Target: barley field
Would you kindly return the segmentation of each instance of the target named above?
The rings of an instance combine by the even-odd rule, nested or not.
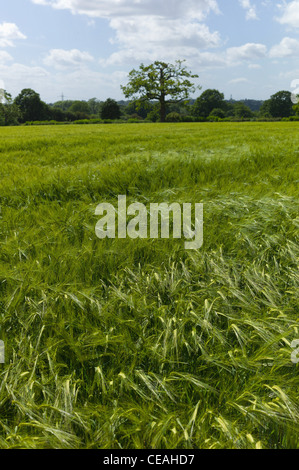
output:
[[[0,449],[299,449],[299,387],[298,364],[292,360],[292,341],[299,339],[298,298],[298,244],[299,122],[265,123],[236,123],[132,124],[12,127],[0,129],[0,338],[5,344],[5,362],[0,365]],[[199,250],[186,250],[180,239],[98,239],[95,233],[95,209],[102,201],[117,205],[118,195],[126,195],[129,203],[204,203],[204,244]]]

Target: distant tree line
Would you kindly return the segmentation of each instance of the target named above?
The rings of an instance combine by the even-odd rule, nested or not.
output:
[[[41,121],[72,122],[82,120],[98,119],[107,120],[122,120],[131,122],[146,121],[157,122],[161,121],[161,107],[158,99],[150,99],[146,101],[130,100],[118,102],[110,98],[103,102],[94,97],[88,101],[78,100],[66,100],[48,104],[42,101],[39,94],[31,89],[23,89],[15,99],[6,91],[2,91],[0,106],[0,126],[16,125],[28,122]],[[272,119],[278,119],[299,116],[299,104],[294,105],[291,98],[291,91],[280,91],[274,94],[267,101],[249,100],[236,101],[224,99],[224,94],[215,89],[208,89],[199,95],[197,99],[189,99],[184,101],[164,103],[164,120],[168,122],[218,120]]]

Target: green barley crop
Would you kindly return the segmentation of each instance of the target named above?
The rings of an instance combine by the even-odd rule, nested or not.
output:
[[[298,123],[192,123],[186,124],[55,126],[1,128],[0,137],[0,338],[5,343],[5,363],[0,365],[0,448],[197,449],[259,449],[299,448],[299,388],[298,365],[291,362],[292,340],[299,339],[298,258],[298,224],[299,140]],[[204,202],[204,246],[196,251],[185,250],[183,240],[113,239],[99,240],[95,234],[95,207],[103,201],[117,205],[117,196],[126,193],[128,203],[139,201],[147,206],[152,202]]]

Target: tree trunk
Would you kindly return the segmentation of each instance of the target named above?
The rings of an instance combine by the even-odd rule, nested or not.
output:
[[[160,120],[161,122],[165,122],[166,118],[166,108],[165,97],[163,94],[160,99]]]

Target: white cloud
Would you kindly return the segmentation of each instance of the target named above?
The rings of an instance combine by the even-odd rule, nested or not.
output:
[[[267,47],[262,44],[249,43],[239,47],[229,48],[225,51],[219,52],[202,51],[200,48],[183,46],[174,48],[167,51],[161,46],[157,46],[154,51],[144,50],[132,47],[113,53],[108,60],[100,60],[101,65],[122,65],[126,63],[134,63],[138,64],[141,62],[147,63],[161,58],[166,61],[174,61],[179,57],[184,57],[191,68],[200,70],[214,68],[226,68],[240,65],[245,62],[255,61],[267,57]],[[253,69],[262,68],[259,64],[249,62],[248,67]]]
[[[197,51],[197,56],[194,51],[194,58],[195,64],[200,65],[200,67],[211,68],[226,68],[231,67],[238,66],[245,62],[255,61],[267,57],[267,48],[265,45],[256,43],[248,43],[238,47],[227,48],[225,52],[203,52]],[[247,67],[254,69],[261,68],[260,64],[253,63],[249,63]]]
[[[103,73],[91,70],[87,67],[72,69],[57,69],[51,72],[42,67],[28,66],[19,63],[0,65],[0,88],[2,83],[4,89],[7,89],[13,96],[17,96],[23,88],[31,88],[40,94],[42,100],[50,103],[60,99],[61,93],[64,92],[66,99],[89,99],[93,96],[99,97],[102,100],[112,97],[116,99],[123,99],[123,95],[120,88],[120,83],[126,83],[127,77],[127,72],[119,71]]]
[[[16,95],[24,88],[32,88],[38,91],[44,83],[47,83],[47,87],[51,90],[51,81],[50,74],[44,69],[40,67],[32,67],[17,63],[9,64],[0,64],[0,74],[1,78],[6,85],[7,90],[14,95]]]
[[[211,31],[204,21],[210,12],[219,13],[218,5],[216,0],[93,0],[31,0],[37,4],[51,6],[58,9],[68,9],[74,14],[85,14],[92,18],[104,18],[108,20],[111,28],[114,32],[114,37],[109,41],[118,46],[118,50],[105,60],[100,61],[102,65],[126,65],[129,59],[133,65],[139,61],[154,60],[160,59],[167,60],[174,58],[187,58],[194,54],[198,55],[197,49],[202,51],[209,48],[219,46],[221,40],[218,31]]]
[[[252,5],[250,0],[239,0],[239,2],[241,5],[246,11],[246,19],[249,20],[257,20],[258,18],[255,5]]]
[[[227,49],[227,56],[231,62],[237,62],[241,60],[254,60],[266,57],[267,52],[267,48],[265,45],[256,43],[248,43],[244,45],[239,47],[234,47]]]
[[[101,65],[105,66],[116,65],[121,66],[127,63],[138,65],[141,62],[148,63],[156,60],[175,61],[178,57],[182,57],[186,59],[188,65],[194,69],[232,67],[240,65],[244,62],[256,61],[267,57],[267,47],[262,44],[249,43],[239,47],[228,48],[227,50],[220,52],[202,51],[200,48],[188,46],[178,46],[168,50],[159,44],[153,50],[130,47],[113,53],[107,60],[100,60]],[[248,64],[248,67],[254,69],[261,68],[260,64]]]
[[[43,61],[46,66],[53,67],[57,69],[76,68],[80,67],[85,64],[94,60],[94,58],[87,52],[81,51],[77,49],[68,50],[58,49],[52,49],[49,53],[47,57]]]
[[[199,52],[197,58],[195,59],[202,69],[203,68],[208,68],[213,67],[211,68],[220,67],[224,67],[228,65],[227,58],[225,54],[219,53],[203,52]]]
[[[158,0],[32,0],[33,4],[48,5],[58,9],[67,9],[76,14],[84,14],[96,18],[126,17],[135,16],[157,16],[171,18],[180,18],[186,16],[202,21],[210,11],[219,12],[217,0],[168,0],[164,1]]]
[[[278,21],[282,24],[296,28],[299,28],[299,0],[295,0],[287,3],[285,2],[281,5],[279,5],[282,11],[282,15],[276,20]]]
[[[88,52],[51,49],[44,59],[43,65],[51,73],[50,77],[46,77],[41,86],[45,97],[60,95],[63,90],[69,100],[79,96],[85,99],[93,95],[98,97],[99,90],[104,90],[116,98],[123,98],[119,85],[127,82],[127,71],[142,62],[146,64],[158,59],[173,63],[177,59],[187,59],[187,67],[200,75],[199,81],[201,85],[207,78],[217,86],[227,86],[230,79],[234,79],[227,91],[254,86],[244,82],[247,70],[250,81],[256,72],[262,80],[260,69],[266,60],[273,76],[284,68],[271,63],[268,59],[277,57],[278,65],[282,62],[279,57],[291,57],[296,50],[296,40],[276,38],[273,23],[273,10],[280,3],[280,22],[289,26],[299,26],[298,13],[299,0],[263,0],[259,3],[255,0],[233,0],[229,2],[214,0],[32,0],[34,4],[58,10],[64,10],[74,15],[85,15],[84,22],[96,28],[110,26],[110,36],[105,34],[106,41],[110,40],[110,45],[105,51],[104,46],[98,49],[104,51],[101,59],[97,58],[98,64],[112,68],[95,71],[97,65],[92,63],[93,58]],[[231,7],[230,3],[234,3],[246,20],[256,20],[263,14],[263,22],[255,23],[256,28],[250,30],[249,26],[239,36],[247,39],[238,41],[231,34],[231,19]],[[217,27],[213,21],[213,16],[220,13],[218,2],[223,12],[221,26]],[[236,41],[228,49],[222,33],[229,40]],[[240,33],[245,21],[235,26],[236,31]],[[262,88],[258,87],[253,93],[263,93]],[[123,70],[117,75],[112,75],[116,69]],[[54,47],[69,48],[63,44]],[[271,44],[266,48],[266,40]],[[88,90],[83,84],[88,82]],[[254,43],[254,37],[260,38]],[[100,100],[106,98],[99,95]],[[81,47],[75,44],[71,47]],[[276,75],[273,84],[278,79]],[[100,23],[99,18],[105,20]],[[84,46],[85,51],[90,50]]]
[[[0,24],[0,47],[10,47],[14,45],[14,41],[20,39],[26,39],[26,36],[23,34],[21,32],[16,24],[4,22]]]
[[[227,68],[241,65],[242,63],[247,62],[254,61],[260,59],[265,58],[267,54],[267,48],[264,44],[248,43],[238,47],[228,48],[226,51],[213,53],[209,52],[198,52],[197,59],[197,63],[202,67],[212,68],[219,67],[223,67]],[[256,69],[262,67],[258,64],[254,63],[249,63],[248,66],[249,68]]]
[[[269,54],[271,58],[282,57],[299,57],[299,40],[288,37],[286,37],[282,39],[281,43],[272,47]]]
[[[250,69],[254,69],[252,70],[257,69],[261,69],[261,65],[252,63],[253,64],[249,64],[248,67]]]
[[[10,54],[5,51],[0,51],[0,65],[1,65],[9,61],[13,60],[12,56]]]
[[[220,35],[216,32],[211,32],[205,24],[191,21],[187,19],[165,19],[152,16],[150,17],[114,18],[110,21],[110,25],[116,32],[116,38],[114,42],[120,45],[120,50],[111,55],[106,61],[102,61],[102,65],[115,65],[126,64],[129,59],[136,62],[143,60],[155,60],[163,58],[165,60],[172,60],[179,57],[187,58],[193,55],[198,55],[198,51],[218,46],[220,43]]]
[[[228,82],[229,84],[233,84],[244,83],[249,82],[249,80],[245,78],[241,77],[239,78],[233,79]]]
[[[16,80],[19,84],[20,75],[25,82],[32,77],[33,80],[38,79],[42,79],[51,75],[43,68],[34,66],[32,67],[17,63],[10,65],[1,65],[0,68],[1,75],[5,81],[7,77],[11,81]]]
[[[120,18],[111,19],[110,25],[116,32],[116,37],[118,42],[125,45],[136,47],[142,42],[148,44],[148,48],[159,44],[161,45],[174,47],[178,45],[185,46],[191,45],[194,47],[204,48],[217,46],[221,40],[217,32],[211,33],[208,27],[204,24],[186,18],[178,19],[167,19],[151,16],[149,17],[143,16],[141,17],[134,17],[126,19]]]

